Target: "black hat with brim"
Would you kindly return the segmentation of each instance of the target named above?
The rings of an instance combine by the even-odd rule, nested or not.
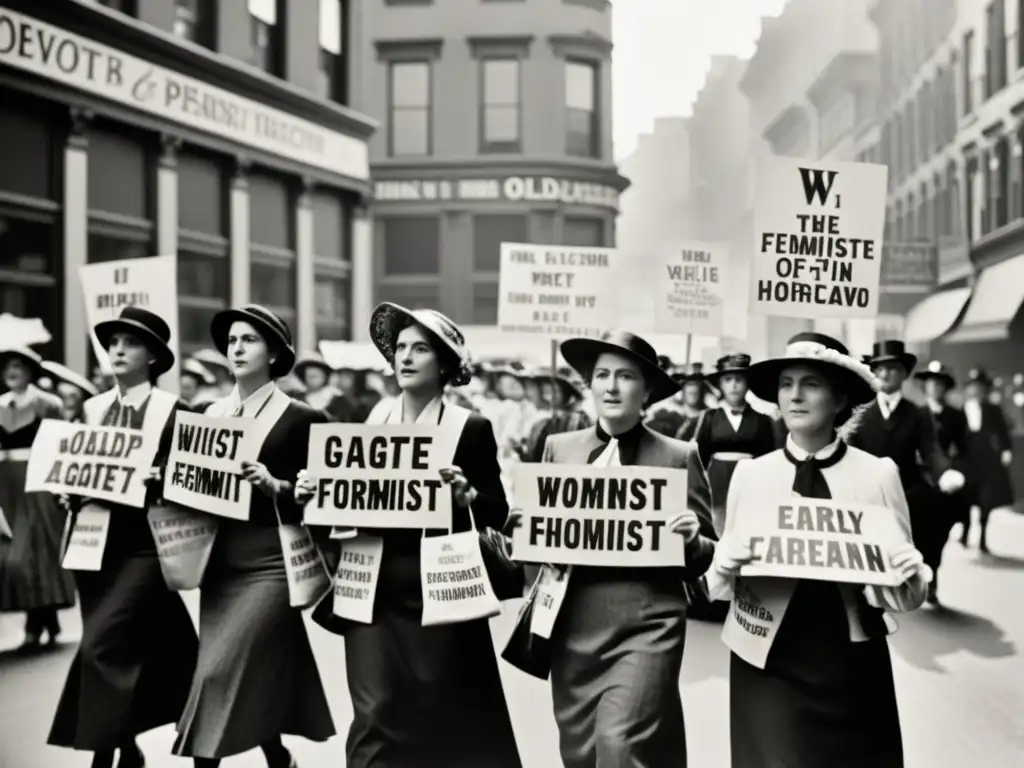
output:
[[[29,370],[33,381],[39,378],[44,374],[43,361],[41,357],[34,351],[26,347],[13,348],[0,350],[0,370],[10,359],[16,359],[22,362]]]
[[[652,346],[644,339],[626,331],[610,331],[605,333],[598,339],[582,337],[568,339],[560,344],[561,354],[569,365],[586,380],[590,380],[595,364],[602,353],[610,353],[624,356],[636,362],[643,372],[645,383],[651,389],[650,403],[659,402],[673,396],[680,390],[680,386],[658,364],[657,354]]]
[[[918,371],[913,374],[914,378],[920,381],[926,381],[930,379],[938,380],[944,382],[948,389],[954,388],[956,384],[955,378],[951,371],[940,361],[931,361],[925,370]]]
[[[754,363],[747,371],[749,390],[757,397],[766,402],[778,404],[778,391],[781,374],[786,368],[802,363],[814,367],[825,367],[839,382],[851,406],[863,405],[875,398],[880,384],[866,365],[852,357],[846,347],[839,341],[824,334],[805,332],[791,337],[783,356]]]
[[[231,326],[235,322],[244,322],[250,324],[268,341],[276,344],[278,355],[270,366],[271,379],[279,379],[290,373],[294,365],[296,356],[292,341],[291,332],[286,322],[272,311],[260,305],[249,304],[241,307],[220,311],[211,320],[211,334],[213,342],[220,353],[226,355],[228,347],[228,338]]]
[[[155,358],[150,366],[150,374],[157,377],[170,370],[176,358],[170,346],[170,330],[166,322],[158,315],[142,308],[130,306],[124,308],[118,318],[98,323],[94,328],[94,332],[104,350],[109,350],[113,336],[118,333],[125,333],[138,339]]]
[[[714,385],[718,386],[722,376],[729,374],[735,374],[746,375],[751,367],[752,360],[750,355],[743,353],[737,353],[723,356],[717,360],[715,370],[706,375],[707,380]]]

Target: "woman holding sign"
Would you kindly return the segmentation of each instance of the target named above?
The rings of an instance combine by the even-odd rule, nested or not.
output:
[[[97,324],[93,332],[109,356],[116,387],[84,402],[86,424],[140,430],[159,443],[143,509],[71,496],[69,526],[74,530],[87,524],[101,530],[98,570],[81,570],[76,562],[74,573],[80,596],[83,625],[82,641],[68,674],[49,737],[49,744],[94,752],[93,768],[111,768],[116,750],[120,750],[118,768],[137,768],[145,763],[135,741],[136,735],[176,720],[185,702],[187,682],[195,667],[197,638],[182,598],[167,590],[145,510],[160,499],[160,474],[170,448],[175,410],[188,408],[178,398],[153,386],[157,379],[174,365],[169,326],[158,316],[142,308],[126,307],[118,318]],[[76,546],[70,541],[64,562],[71,569]]]
[[[445,606],[424,593],[421,570],[431,538],[450,533],[446,530],[359,530],[380,545],[376,594],[370,624],[334,616],[332,599],[323,600],[313,618],[328,630],[344,635],[347,676],[355,716],[347,740],[348,768],[405,768],[416,765],[458,768],[517,768],[521,766],[486,617],[425,626],[428,606],[434,613]],[[452,533],[502,529],[509,511],[501,482],[494,434],[489,420],[443,401],[447,385],[461,386],[469,380],[468,357],[462,332],[449,318],[432,310],[410,310],[385,302],[374,310],[370,325],[371,339],[395,371],[401,394],[385,418],[385,424],[434,424],[450,454],[440,457],[441,479],[452,487]],[[308,477],[300,482],[300,502],[310,500],[315,483]],[[342,559],[348,560],[348,551],[342,542]]]
[[[227,398],[213,402],[205,411],[207,417],[253,419],[260,442],[257,461],[240,461],[240,473],[252,486],[248,520],[220,519],[216,538],[201,585],[199,658],[173,752],[194,757],[196,767],[216,768],[222,759],[260,746],[270,768],[289,768],[295,764],[280,735],[298,735],[319,743],[333,737],[335,730],[300,610],[292,606],[281,530],[301,523],[301,507],[295,505],[292,479],[305,466],[311,424],[325,422],[327,416],[286,396],[274,382],[290,373],[296,359],[289,327],[280,317],[262,306],[248,305],[215,314],[210,330],[217,349],[229,359],[237,385]]]
[[[873,401],[879,384],[870,370],[833,338],[817,333],[801,333],[792,338],[783,357],[754,364],[748,374],[751,391],[761,399],[778,403],[789,434],[784,448],[738,465],[729,488],[725,531],[707,579],[712,598],[733,600],[722,638],[733,651],[730,676],[732,765],[736,768],[765,768],[782,764],[790,768],[900,768],[903,764],[901,733],[883,613],[913,610],[923,603],[931,574],[912,543],[907,503],[895,463],[849,446],[836,433],[850,418],[855,407]],[[857,553],[870,547],[877,553],[870,577]],[[808,575],[799,579],[773,574],[795,566]],[[755,563],[758,575],[740,576],[742,566]],[[793,496],[819,501],[798,507]]]
[[[54,646],[61,631],[57,611],[74,606],[75,594],[73,579],[60,565],[61,534],[64,515],[51,494],[42,492],[28,493],[24,490],[30,449],[42,419],[61,419],[61,404],[59,399],[34,385],[43,372],[41,358],[32,350],[24,348],[0,352],[0,376],[7,391],[0,398],[0,505],[12,530],[13,538],[0,537],[0,612],[26,612],[25,639],[20,651],[27,652],[38,650],[45,632],[49,646]]]
[[[589,383],[598,417],[596,426],[547,438],[543,460],[560,464],[659,467],[686,470],[687,498],[675,500],[679,512],[667,523],[667,530],[684,538],[680,568],[572,566],[560,606],[556,601],[554,623],[550,632],[552,693],[565,767],[630,766],[637,768],[681,768],[687,765],[685,729],[679,681],[684,649],[689,598],[686,583],[697,579],[709,568],[715,548],[707,480],[695,446],[654,432],[642,423],[645,406],[674,396],[680,386],[658,366],[655,351],[644,339],[626,332],[608,332],[599,339],[575,338],[561,344],[562,357]],[[541,569],[542,580],[551,569]]]

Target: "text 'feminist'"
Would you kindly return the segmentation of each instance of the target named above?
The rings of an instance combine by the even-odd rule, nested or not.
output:
[[[222,469],[216,469],[176,460],[170,474],[170,481],[173,485],[193,493],[238,503],[240,501],[243,478],[240,473]],[[179,452],[234,462],[245,433],[241,429],[207,427],[191,425],[181,425],[177,433],[177,448]]]

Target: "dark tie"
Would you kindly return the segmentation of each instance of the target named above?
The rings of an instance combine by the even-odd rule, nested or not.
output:
[[[732,409],[731,412],[733,416],[741,417],[744,413],[744,409]]]
[[[237,418],[243,416],[244,408],[243,404],[239,404],[239,406],[235,409],[231,415],[232,418]]]
[[[812,498],[831,499],[832,495],[822,469],[835,465],[845,456],[847,447],[845,442],[839,441],[836,451],[830,456],[821,460],[811,457],[800,461],[784,447],[785,456],[797,466],[793,487],[793,491],[801,496]],[[856,607],[861,626],[868,638],[884,637],[887,633],[882,610],[869,605],[861,589],[855,589]],[[841,599],[837,586],[833,584],[836,598]]]

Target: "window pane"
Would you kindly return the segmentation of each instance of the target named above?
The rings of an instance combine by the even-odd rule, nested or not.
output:
[[[409,62],[407,63],[392,63],[391,68],[391,102],[393,107],[425,107],[429,105],[430,94],[429,71],[429,64],[425,62]]]
[[[286,308],[293,312],[296,300],[295,270],[293,266],[280,264],[273,264],[254,262],[251,266],[251,293],[253,302],[277,309]]]
[[[420,156],[428,154],[429,141],[428,122],[428,111],[423,108],[408,108],[404,109],[395,109],[392,116],[392,151],[394,155],[415,156]]]
[[[33,274],[52,274],[54,270],[54,251],[57,246],[51,224],[23,220],[0,215],[0,269]],[[17,313],[0,303],[0,313],[7,312]]]
[[[211,341],[210,328],[213,316],[224,307],[219,308],[203,306],[193,306],[186,300],[179,303],[179,337],[182,345],[190,345],[198,348],[209,347]]]
[[[484,137],[486,142],[517,142],[519,138],[519,112],[518,107],[509,107],[489,106],[485,108],[484,121]]]
[[[488,60],[484,62],[484,103],[488,105],[502,105],[519,104],[519,60],[510,59],[508,60]]]
[[[379,300],[393,302],[412,309],[439,309],[438,290],[437,285],[391,285],[383,284],[378,287]]]
[[[90,233],[88,240],[88,262],[92,263],[112,261],[124,259],[144,258],[151,255],[151,244],[148,239],[144,240],[132,239]]]
[[[593,133],[593,114],[588,112],[570,109],[567,113],[567,152],[572,155],[579,156],[590,156],[595,154],[595,143]]]
[[[474,269],[478,272],[497,272],[500,268],[500,247],[502,242],[528,242],[528,221],[526,216],[508,215],[478,215],[473,218],[473,239]]]
[[[498,286],[494,283],[474,285],[473,310],[473,323],[481,325],[497,325],[498,305]]]
[[[227,300],[229,296],[227,259],[208,255],[178,251],[178,291],[180,296],[198,297]]]
[[[342,52],[343,39],[342,28],[341,0],[320,0],[319,25],[319,37],[320,47],[327,51],[337,55]]]
[[[594,111],[595,87],[595,70],[592,65],[569,61],[566,65],[566,105],[571,108],[589,111]]]
[[[603,219],[582,217],[566,217],[563,226],[563,244],[580,247],[604,247],[604,224]]]
[[[382,219],[384,266],[385,273],[389,275],[411,274],[436,275],[439,271],[439,221],[437,217],[429,216],[395,216]]]
[[[313,194],[310,201],[313,215],[313,252],[317,257],[340,261],[348,261],[346,222],[346,212],[343,201],[339,196],[330,194]]]
[[[349,282],[342,278],[318,276],[315,287],[315,322],[319,339],[346,339],[350,337],[349,323],[350,317],[349,294]]]

